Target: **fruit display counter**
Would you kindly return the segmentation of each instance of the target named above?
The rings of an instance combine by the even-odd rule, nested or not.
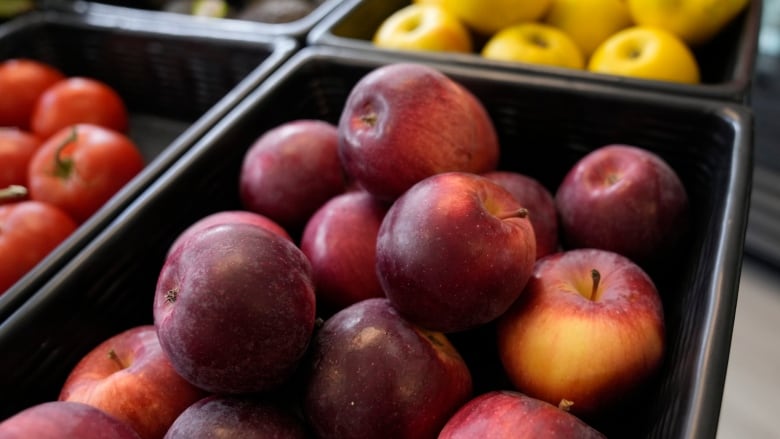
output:
[[[489,70],[430,60],[421,61],[462,85],[482,104],[494,126],[499,150],[495,169],[526,174],[554,193],[572,167],[593,151],[610,144],[636,145],[661,157],[679,177],[690,202],[688,232],[674,240],[678,248],[647,272],[657,287],[665,320],[664,355],[655,375],[612,416],[589,419],[592,426],[611,438],[714,438],[725,377],[741,264],[752,161],[752,115],[748,108],[736,103],[621,88],[595,82],[574,83],[565,77],[535,75],[521,76],[505,70]],[[153,323],[158,310],[179,300],[185,303],[185,292],[174,287],[156,291],[165,261],[172,257],[168,270],[185,270],[182,247],[168,255],[176,238],[195,222],[217,212],[242,209],[247,200],[238,187],[246,154],[262,135],[288,122],[308,118],[338,125],[353,87],[374,70],[396,60],[377,51],[354,51],[320,46],[303,48],[260,83],[189,148],[60,271],[0,325],[0,387],[9,398],[0,399],[0,417],[6,417],[35,404],[56,399],[71,370],[95,346],[126,329]],[[474,394],[511,389],[510,380],[499,361],[493,325],[488,323],[446,335],[460,353],[472,375]],[[388,312],[385,304],[366,303],[365,320],[329,321],[330,311],[318,305],[316,328],[327,328],[331,337],[368,324],[353,343],[369,346],[379,333],[371,325]],[[268,250],[291,254],[302,233],[299,227],[290,227],[288,237],[237,225],[235,231]],[[300,413],[306,381],[297,373],[275,394]],[[406,109],[412,113],[450,120],[447,108]],[[185,241],[192,249],[228,230],[217,226],[214,233]],[[244,253],[248,246],[236,243],[236,253],[217,257],[216,268]],[[431,345],[446,346],[441,333],[425,332]],[[319,402],[315,395],[306,410],[310,419]],[[231,386],[257,386],[231,379]],[[457,393],[461,382],[452,380],[452,393]],[[370,125],[376,118],[365,116],[358,119]],[[457,273],[465,285],[475,280]],[[386,369],[377,361],[368,369]],[[435,321],[448,321],[447,316],[433,316]],[[245,315],[241,312],[230,323],[234,324]],[[391,114],[400,106],[383,109]],[[469,232],[458,235],[468,242]],[[473,266],[466,271],[478,275]]]
[[[93,214],[78,219],[79,227],[22,277],[13,279],[0,297],[0,320],[5,318],[26,300],[50,277],[67,262],[147,186],[152,182],[276,66],[293,52],[297,44],[291,39],[260,36],[236,38],[230,35],[179,26],[174,33],[151,20],[139,21],[121,17],[104,17],[55,11],[35,11],[0,25],[0,61],[3,65],[3,98],[6,102],[29,95],[33,89],[15,85],[34,77],[33,70],[15,67],[9,60],[23,58],[39,62],[51,67],[72,80],[72,91],[97,80],[115,92],[113,99],[99,101],[95,114],[107,115],[110,102],[122,124],[115,126],[136,145],[144,167]],[[12,257],[25,244],[23,239],[15,249],[10,238],[3,248],[3,257]],[[3,106],[4,123],[12,124],[7,118],[12,112],[22,113],[22,105]],[[60,107],[56,117],[70,117],[81,109]],[[23,130],[30,130],[26,114],[19,122]],[[12,166],[7,154],[3,159],[3,166]],[[41,123],[37,135],[45,136]]]
[[[623,2],[610,0],[587,2],[562,1],[552,2],[529,2],[516,13],[528,23],[517,28],[502,27],[503,19],[511,19],[512,11],[503,13],[477,1],[466,0],[346,0],[309,33],[309,43],[349,48],[376,50],[384,54],[412,59],[430,59],[538,75],[559,77],[673,94],[739,101],[747,101],[755,62],[762,6],[761,0],[731,2],[695,1],[666,4],[662,2]],[[661,25],[669,27],[690,39],[690,43],[657,30]],[[652,23],[654,31],[635,29],[647,22]],[[615,36],[614,42],[606,43],[610,36]],[[497,27],[487,26],[495,21]]]

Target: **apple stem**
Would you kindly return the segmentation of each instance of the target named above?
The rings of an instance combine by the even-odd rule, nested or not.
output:
[[[74,125],[69,135],[58,147],[55,153],[55,166],[54,175],[61,178],[68,178],[72,172],[74,164],[73,160],[69,158],[63,158],[61,154],[64,148],[69,144],[77,140],[78,135],[76,126]]]
[[[126,367],[120,360],[114,349],[109,349],[108,356],[108,358],[116,363],[120,368],[120,369],[124,369]]]
[[[505,213],[497,215],[498,219],[517,218],[524,218],[528,217],[529,211],[525,208],[519,208],[519,209]]]
[[[574,402],[570,400],[564,398],[563,400],[562,398],[558,405],[558,408],[564,411],[569,412],[571,408],[574,404]]]
[[[23,186],[19,185],[10,185],[0,190],[0,201],[5,201],[23,198],[28,194],[27,188]]]
[[[371,112],[364,115],[360,116],[360,120],[370,126],[373,127],[375,126],[378,118],[377,114],[375,112],[371,111]]]
[[[172,289],[167,291],[165,295],[165,299],[166,303],[173,303],[177,300],[178,290],[176,289]]]
[[[601,277],[599,271],[595,268],[591,270],[591,275],[593,283],[592,287],[592,291],[590,296],[592,300],[594,299],[598,290],[599,285]]]

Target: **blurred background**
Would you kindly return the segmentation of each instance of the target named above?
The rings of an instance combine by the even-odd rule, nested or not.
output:
[[[777,415],[774,402],[776,392],[780,387],[780,343],[777,338],[780,333],[780,126],[778,122],[780,115],[780,0],[765,0],[759,37],[759,50],[752,92],[752,103],[755,113],[755,169],[741,281],[729,362],[718,432],[718,439],[738,438],[767,439],[780,437],[780,419]]]

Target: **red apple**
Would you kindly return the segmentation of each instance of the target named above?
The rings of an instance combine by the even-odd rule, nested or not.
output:
[[[483,106],[471,92],[436,69],[421,64],[396,63],[377,68],[363,77],[351,90],[339,121],[339,154],[348,174],[369,192],[383,200],[393,200],[419,181],[429,176],[446,171],[486,172],[496,167],[499,154],[498,140],[492,121]]]
[[[535,238],[531,223],[518,201],[500,185],[478,175],[458,172],[448,172],[429,177],[412,187],[391,206],[382,223],[377,240],[377,272],[386,296],[405,318],[416,324],[431,330],[446,332],[462,331],[492,321],[504,312],[521,293],[531,273],[536,256]]]
[[[183,410],[203,397],[205,393],[182,378],[173,368],[168,358],[163,352],[153,325],[144,325],[128,329],[104,341],[83,357],[72,370],[61,389],[59,400],[85,403],[100,409],[133,427],[143,439],[161,439],[172,423]]]
[[[313,331],[315,319],[315,296],[310,264],[303,253],[289,240],[263,228],[248,224],[231,223],[212,226],[202,230],[187,240],[166,258],[158,279],[153,307],[154,319],[161,345],[174,367],[183,377],[197,386],[211,392],[225,394],[267,391],[283,384],[296,368],[307,347]]]
[[[346,181],[338,154],[338,135],[336,126],[321,120],[294,120],[275,127],[258,138],[245,154],[240,173],[240,197],[246,209],[270,218],[289,231],[301,228],[316,209],[329,199],[345,190]]]
[[[198,233],[199,231],[214,225],[230,223],[246,223],[265,228],[275,233],[292,242],[292,239],[285,229],[274,221],[267,217],[253,212],[241,210],[229,210],[225,211],[220,211],[206,216],[187,227],[176,239],[170,247],[168,254],[172,253],[176,247],[190,237]]]
[[[438,439],[508,438],[519,439],[567,439],[571,438],[584,439],[605,439],[605,436],[576,416],[560,408],[543,401],[512,391],[492,391],[476,397],[460,408],[447,423],[439,434]]]
[[[374,298],[362,301],[343,309],[327,319],[313,340],[311,364],[304,389],[304,412],[316,436],[321,439],[336,438],[340,439],[389,437],[398,438],[434,438],[447,420],[471,396],[472,384],[469,370],[459,354],[443,334],[422,329],[403,319],[385,298]]]
[[[659,259],[669,256],[672,250],[687,230],[689,210],[688,198],[683,184],[674,170],[659,156],[649,151],[628,145],[608,145],[593,151],[577,162],[565,177],[555,195],[565,247],[570,248],[599,248],[616,252],[628,257],[644,267],[656,264]]]
[[[520,392],[556,405],[565,400],[572,412],[588,417],[597,416],[636,395],[635,391],[656,373],[663,360],[665,348],[665,329],[662,302],[653,282],[643,269],[621,254],[597,249],[576,249],[547,256],[537,261],[533,274],[520,298],[499,320],[498,331],[499,355],[509,378]]]
[[[175,421],[163,439],[196,439],[219,438],[242,439],[266,438],[285,439],[307,439],[303,420],[296,417],[290,411],[275,403],[256,398],[213,395],[198,401],[184,411]]]
[[[92,406],[81,403],[61,401],[51,401],[42,403],[26,409],[0,422],[0,439],[122,439],[140,439],[139,435],[127,424]]]
[[[305,227],[301,240],[301,249],[312,264],[318,302],[333,309],[338,310],[361,300],[373,297],[383,297],[384,293],[376,273],[376,244],[378,232],[387,207],[365,191],[351,191],[332,198],[312,216]]]
[[[529,212],[529,217],[535,233],[536,240],[537,258],[559,251],[559,235],[557,213],[554,197],[547,188],[534,178],[520,173],[509,171],[493,171],[481,175],[499,184],[510,192]]]

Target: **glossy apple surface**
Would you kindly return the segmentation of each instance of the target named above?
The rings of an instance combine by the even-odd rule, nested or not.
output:
[[[669,256],[687,229],[689,212],[689,202],[685,187],[676,173],[661,157],[649,151],[628,145],[607,145],[589,153],[573,166],[557,189],[555,197],[564,243],[567,248],[598,248],[617,252],[644,266],[651,265],[664,258]]]
[[[437,439],[507,438],[520,439],[536,439],[540,438],[557,439],[604,439],[605,436],[574,415],[560,408],[543,401],[512,391],[491,391],[475,397],[459,409],[446,424]]]
[[[439,71],[421,64],[407,63],[394,63],[377,68],[365,75],[351,89],[339,121],[339,154],[347,173],[362,187],[382,200],[394,200],[414,184],[429,176],[446,171],[485,172],[495,169],[499,153],[497,137],[492,121],[483,106],[472,93]]]
[[[525,63],[575,69],[584,69],[585,59],[580,48],[568,34],[553,26],[542,23],[532,22],[523,22],[505,28],[496,33],[486,42],[481,51],[481,55],[485,58],[494,60]]]
[[[140,439],[139,435],[128,425],[121,421],[92,406],[83,403],[60,401],[51,401],[42,403],[26,409],[0,422],[0,439],[107,439]]]
[[[461,357],[443,334],[423,330],[403,319],[385,298],[375,298],[362,301],[343,309],[328,319],[314,338],[310,365],[304,391],[304,411],[316,437],[345,439],[386,437],[411,438],[434,438],[452,413],[470,398],[472,387],[470,372]]]
[[[228,394],[266,391],[281,385],[295,369],[306,349],[313,331],[315,316],[315,296],[310,264],[303,253],[290,241],[270,231],[253,225],[232,223],[213,226],[203,230],[186,241],[166,259],[159,276],[153,307],[155,324],[163,351],[169,356],[174,367],[185,379],[210,392]]]
[[[292,239],[285,229],[276,222],[265,216],[253,212],[242,210],[229,210],[227,211],[220,211],[206,216],[198,220],[185,229],[176,239],[169,249],[169,254],[174,251],[176,247],[190,237],[198,233],[199,231],[214,225],[230,223],[246,223],[256,225],[267,229],[292,242]]]
[[[533,274],[520,298],[499,320],[498,331],[499,355],[509,378],[518,391],[558,406],[563,400],[571,402],[571,412],[589,417],[600,415],[622,401],[637,396],[634,392],[657,372],[663,360],[665,349],[665,324],[662,303],[653,281],[638,265],[616,253],[595,249],[577,249],[550,255],[537,261]]]
[[[163,439],[200,439],[219,438],[242,439],[268,438],[281,439],[304,439],[308,437],[304,425],[304,421],[294,416],[292,412],[276,404],[256,398],[246,397],[213,395],[204,398],[187,408],[175,421]]]
[[[536,239],[537,258],[559,251],[559,231],[557,213],[554,197],[550,191],[537,180],[529,176],[515,172],[507,171],[493,171],[482,175],[499,184],[511,193],[529,212],[529,218],[534,230]]]
[[[144,325],[128,329],[104,341],[84,356],[67,377],[59,395],[59,400],[85,403],[100,409],[131,426],[143,439],[160,439],[180,413],[206,394],[182,378],[175,370],[161,348],[154,325]]]
[[[535,237],[531,223],[519,202],[504,188],[488,179],[474,174],[451,172],[432,176],[415,185],[394,203],[383,220],[377,239],[377,272],[386,296],[405,318],[424,328],[445,332],[462,331],[491,321],[503,313],[521,293],[531,273],[536,257]]]
[[[318,304],[324,305],[335,311],[364,299],[385,296],[376,273],[376,245],[378,232],[383,218],[388,208],[385,204],[379,202],[370,194],[364,191],[351,191],[334,197],[324,204],[310,219],[305,227],[301,240],[301,249],[311,262],[318,300]]]
[[[344,191],[346,184],[338,153],[338,135],[336,126],[324,121],[303,119],[286,122],[268,131],[258,138],[245,155],[239,177],[239,190],[244,209],[269,217],[290,232],[301,228],[312,213],[331,197]]]

